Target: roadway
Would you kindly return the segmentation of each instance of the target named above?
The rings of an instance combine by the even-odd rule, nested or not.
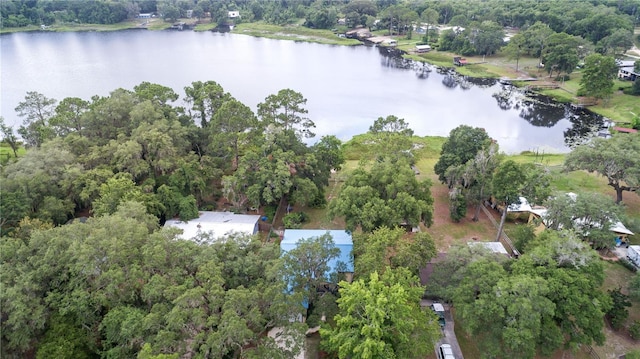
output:
[[[444,336],[436,343],[436,352],[441,344],[447,344],[451,345],[454,354],[456,359],[464,359],[463,355],[455,334],[454,327],[454,321],[450,308],[451,310],[450,304],[442,303],[444,307],[445,311],[445,326],[442,331]],[[434,301],[432,300],[427,300],[423,299],[420,306],[429,308]],[[437,359],[437,353],[436,356]]]

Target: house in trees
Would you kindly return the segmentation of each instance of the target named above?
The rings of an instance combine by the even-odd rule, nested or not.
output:
[[[354,265],[351,253],[353,248],[353,242],[351,234],[344,230],[326,230],[320,229],[316,230],[300,229],[286,229],[282,240],[280,246],[283,252],[287,252],[297,247],[298,242],[302,239],[316,238],[328,234],[331,236],[335,246],[340,251],[339,255],[328,262],[329,269],[328,273],[336,272],[340,275],[344,275],[344,279],[349,282],[353,279]]]
[[[525,197],[520,196],[519,201],[511,204],[507,208],[507,218],[511,220],[525,220],[529,219],[531,212],[544,207],[533,207]],[[501,212],[504,207],[504,203],[499,203],[493,196],[490,200],[490,204],[492,208],[496,209]]]
[[[535,233],[538,234],[547,228],[548,222],[544,220],[547,213],[547,208],[540,206],[529,209],[529,216],[528,223],[537,225],[535,229]],[[616,244],[619,245],[624,242],[627,242],[627,238],[635,234],[626,227],[621,221],[613,221],[609,229],[616,240]],[[581,226],[581,223],[584,223],[584,219],[576,218],[573,221],[577,227]],[[575,200],[578,196],[574,193],[567,193],[566,195]]]
[[[640,72],[634,71],[634,67],[635,61],[618,61],[618,73],[617,75],[619,79],[624,80],[634,81],[640,76]]]
[[[240,14],[239,11],[228,11],[228,18],[232,19],[239,18],[240,18]]]
[[[258,222],[261,216],[257,215],[236,214],[231,212],[200,211],[198,218],[190,220],[185,222],[178,219],[167,220],[164,226],[166,228],[177,228],[182,230],[182,234],[178,237],[188,240],[194,240],[199,238],[204,235],[207,235],[211,238],[219,238],[234,234],[241,234],[252,235],[258,233]]]

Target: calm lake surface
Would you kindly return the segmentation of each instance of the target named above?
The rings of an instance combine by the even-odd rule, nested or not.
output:
[[[567,152],[569,143],[597,131],[603,124],[603,117],[540,97],[527,96],[515,88],[490,80],[464,78],[448,71],[390,56],[383,49],[365,46],[346,47],[257,38],[239,34],[183,31],[156,31],[132,30],[119,32],[37,33],[19,33],[0,36],[1,52],[1,114],[9,125],[19,126],[22,120],[16,115],[14,109],[28,91],[36,91],[59,101],[67,97],[79,97],[88,101],[93,95],[107,95],[116,88],[131,89],[145,80],[173,88],[179,95],[184,96],[184,87],[195,81],[216,81],[228,92],[253,109],[269,95],[287,87],[299,92],[307,98],[308,117],[316,123],[317,136],[333,134],[344,140],[365,132],[378,117],[394,115],[405,119],[417,135],[447,136],[450,130],[462,124],[483,128],[499,143],[502,150],[508,153],[524,151]]]

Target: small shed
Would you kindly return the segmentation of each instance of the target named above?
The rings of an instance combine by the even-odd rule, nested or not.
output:
[[[501,242],[479,242],[475,241],[477,242],[468,242],[467,244],[470,246],[482,246],[488,249],[493,253],[502,254],[509,257],[509,253]]]
[[[415,47],[415,51],[418,53],[425,53],[431,51],[431,49],[432,49],[430,45],[416,45]]]
[[[328,264],[330,268],[330,271],[335,271],[340,261],[346,265],[345,273],[350,274],[354,273],[354,268],[353,259],[351,254],[353,247],[353,243],[351,234],[344,230],[327,230],[319,229],[315,230],[301,229],[286,229],[282,240],[280,244],[281,249],[285,252],[287,252],[297,247],[298,242],[302,239],[316,238],[327,234],[331,235],[335,245],[340,251],[340,253],[338,257],[331,260]]]
[[[178,219],[167,220],[164,226],[166,228],[172,227],[180,229],[184,232],[179,236],[182,239],[192,240],[197,238],[203,234],[207,234],[214,238],[219,238],[227,236],[233,233],[252,235],[258,233],[258,222],[261,216],[257,215],[236,214],[231,212],[200,211],[198,218],[190,220],[185,222]]]
[[[240,18],[240,12],[238,11],[228,11],[228,18]]]

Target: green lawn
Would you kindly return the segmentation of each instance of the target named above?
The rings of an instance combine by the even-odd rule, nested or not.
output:
[[[233,32],[239,34],[244,34],[252,36],[276,39],[290,40],[310,42],[339,45],[361,45],[360,40],[341,38],[330,30],[318,29],[311,29],[298,25],[293,25],[281,26],[269,24],[262,22],[255,22],[253,23],[243,23],[239,24],[234,28]]]
[[[1,144],[0,145],[0,164],[3,164],[7,162],[11,159],[15,158],[14,154],[10,147],[3,143]],[[18,157],[22,156],[26,153],[26,149],[23,147],[19,147],[17,151]]]

